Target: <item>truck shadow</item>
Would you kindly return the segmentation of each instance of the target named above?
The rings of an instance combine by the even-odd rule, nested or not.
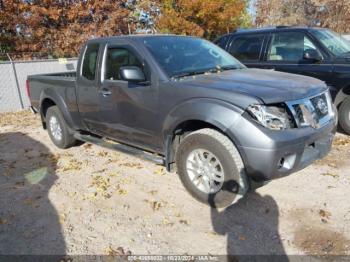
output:
[[[336,131],[338,133],[344,135],[348,135],[340,125],[338,124]]]
[[[254,191],[250,191],[246,195],[233,205],[221,211],[215,208],[211,208],[211,219],[214,231],[220,235],[227,235],[227,256],[228,261],[288,261],[278,230],[279,220],[279,213],[277,203],[271,196],[267,195],[263,196]],[[213,196],[209,196],[209,202],[213,204]]]
[[[58,215],[48,196],[50,189],[57,179],[55,174],[56,164],[55,158],[46,146],[23,133],[17,132],[0,134],[0,255],[61,255],[65,254],[65,245],[64,238],[62,233]]]

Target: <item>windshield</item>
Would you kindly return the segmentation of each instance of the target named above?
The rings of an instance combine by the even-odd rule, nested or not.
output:
[[[339,56],[350,55],[350,43],[346,40],[340,35],[330,30],[313,30],[313,33],[325,47],[331,51],[334,55]]]
[[[203,39],[188,37],[168,36],[166,37],[150,37],[144,40],[145,45],[169,77],[178,77],[197,74],[202,74],[208,72],[216,72],[241,68],[245,68],[242,64],[228,53],[217,46]]]

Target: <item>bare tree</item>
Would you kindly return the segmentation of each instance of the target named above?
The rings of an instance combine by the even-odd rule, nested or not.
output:
[[[350,21],[350,0],[256,0],[256,25],[257,27],[272,25],[295,25],[318,26],[330,28],[341,33],[350,32],[348,25]]]

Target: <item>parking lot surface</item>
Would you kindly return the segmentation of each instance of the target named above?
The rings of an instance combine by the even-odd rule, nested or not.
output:
[[[118,254],[130,252],[134,254],[214,254],[269,254],[350,255],[350,137],[337,133],[332,152],[326,158],[299,172],[284,178],[273,181],[251,192],[236,204],[225,209],[215,210],[194,200],[186,191],[175,173],[167,173],[164,168],[137,158],[86,143],[67,150],[57,149],[50,141],[46,131],[41,128],[39,118],[27,111],[0,115],[0,254]]]

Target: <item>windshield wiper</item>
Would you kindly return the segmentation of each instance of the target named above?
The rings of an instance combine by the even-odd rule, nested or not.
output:
[[[233,65],[229,65],[231,66],[224,66],[219,69],[222,71],[231,70],[235,70],[241,68]]]
[[[230,70],[238,69],[238,67],[237,66],[229,65],[231,66],[216,67],[210,68],[210,69],[194,71],[189,71],[181,72],[177,74],[172,75],[171,78],[179,78],[184,77],[197,75],[201,74],[214,73],[218,73],[223,71]]]
[[[189,76],[197,75],[201,74],[204,74],[208,71],[203,71],[203,70],[201,71],[189,71],[183,72],[176,74],[172,75],[171,78],[179,78]]]
[[[210,69],[205,72],[207,73],[218,73],[224,71],[233,70],[238,69],[238,67],[233,65],[227,65],[229,66],[224,66],[220,67],[220,66],[213,68]]]

